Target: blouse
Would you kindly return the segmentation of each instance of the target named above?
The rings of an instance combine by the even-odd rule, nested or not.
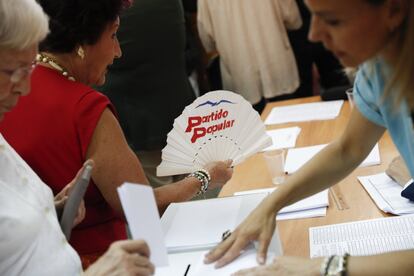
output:
[[[67,241],[61,230],[58,222],[51,189],[46,185],[42,181],[13,149],[0,134],[0,256],[0,275],[81,275],[81,265],[79,257]]]

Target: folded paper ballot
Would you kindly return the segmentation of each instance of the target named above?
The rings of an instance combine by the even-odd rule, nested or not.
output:
[[[223,233],[228,230],[233,231],[248,215],[266,196],[266,194],[251,194],[253,195],[238,196],[186,202],[170,204],[161,219],[163,230],[165,234],[165,241],[169,253],[196,250],[206,250],[211,248],[221,242]]]
[[[358,179],[374,201],[378,207],[380,209],[385,212],[397,215],[414,214],[414,202],[411,201],[401,196],[401,191],[404,189],[400,185],[393,180],[385,173],[379,173],[381,174],[372,175],[368,176],[358,177]]]
[[[318,145],[306,147],[299,148],[289,149],[287,153],[285,165],[285,172],[289,174],[293,174],[295,172],[306,163],[316,155],[322,149],[328,145],[324,144],[322,145]],[[379,148],[378,144],[376,144],[370,153],[366,158],[360,165],[360,167],[363,167],[377,165],[381,163],[380,157]]]
[[[146,241],[151,251],[150,260],[156,267],[168,265],[168,260],[167,251],[164,242],[164,238],[159,215],[152,187],[146,185],[127,183],[125,183],[117,189],[121,202],[133,239],[137,240],[142,239]]]
[[[301,128],[297,127],[288,127],[290,128],[286,128],[271,130],[266,131],[267,134],[271,137],[272,141],[272,145],[262,150],[265,151],[269,151],[278,149],[291,148],[295,147],[297,138],[300,132],[301,132]]]

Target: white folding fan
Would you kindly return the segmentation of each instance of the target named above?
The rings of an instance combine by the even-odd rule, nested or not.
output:
[[[239,95],[229,91],[212,91],[198,98],[190,105],[186,107],[181,115],[175,119],[173,127],[167,137],[167,145],[162,151],[162,162],[157,168],[157,176],[164,176],[189,173],[199,168],[203,167],[208,163],[214,161],[223,161],[229,159],[233,159],[233,165],[237,165],[250,156],[258,152],[272,144],[272,140],[266,133],[264,125],[260,118],[259,114],[252,108],[252,105]]]

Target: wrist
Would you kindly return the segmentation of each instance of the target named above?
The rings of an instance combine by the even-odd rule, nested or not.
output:
[[[325,257],[322,262],[320,268],[320,275],[323,276],[346,276],[347,274],[347,266],[349,255],[347,252],[346,254],[342,255],[332,255],[328,257]]]
[[[211,179],[210,175],[207,170],[202,169],[198,169],[200,170],[197,170],[188,175],[187,178],[195,178],[199,183],[200,184],[199,189],[196,195],[201,195],[205,193],[208,189]]]

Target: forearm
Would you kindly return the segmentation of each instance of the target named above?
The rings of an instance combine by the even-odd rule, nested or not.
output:
[[[414,267],[414,250],[407,251],[402,251],[383,254],[370,256],[358,257],[349,257],[348,262],[347,270],[349,276],[378,276],[401,275],[401,276],[408,275],[413,275]]]
[[[285,184],[280,187],[277,192],[273,193],[269,199],[270,203],[273,208],[272,212],[277,212],[285,206],[291,204],[325,189],[335,184],[346,176],[356,168],[365,157],[365,154],[355,154],[351,151],[349,151],[343,147],[342,143],[339,140],[332,143],[325,148],[294,174],[288,178]]]
[[[167,185],[154,189],[154,191],[158,207],[161,214],[163,213],[170,203],[175,202],[183,202],[188,200],[192,198],[196,195],[198,191],[200,191],[201,184],[199,180],[193,177],[189,177],[182,180],[172,184]]]

